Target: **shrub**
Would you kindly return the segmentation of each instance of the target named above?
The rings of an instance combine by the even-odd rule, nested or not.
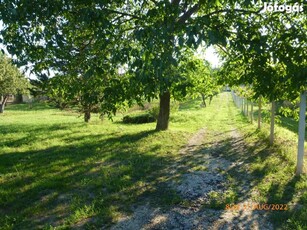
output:
[[[154,122],[156,121],[156,118],[154,117],[150,114],[146,113],[147,114],[132,115],[128,115],[123,118],[123,123],[138,124]]]
[[[159,111],[159,106],[153,106],[152,108],[148,110],[149,114],[156,119],[158,119]]]

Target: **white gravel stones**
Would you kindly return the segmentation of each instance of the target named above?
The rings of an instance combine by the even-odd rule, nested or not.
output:
[[[183,175],[183,178],[180,184],[175,188],[178,192],[184,199],[193,200],[201,198],[203,199],[207,199],[209,195],[209,193],[213,191],[218,193],[222,193],[226,191],[227,187],[226,178],[222,175],[218,173],[215,173],[207,171],[195,171],[195,172]]]

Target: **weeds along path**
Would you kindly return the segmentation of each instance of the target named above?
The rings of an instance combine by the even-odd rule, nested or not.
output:
[[[166,173],[169,178],[168,183],[164,184],[167,188],[174,191],[180,198],[179,204],[168,207],[158,207],[152,202],[135,207],[133,215],[121,219],[112,229],[273,229],[272,224],[268,220],[267,211],[251,210],[254,208],[246,205],[253,201],[251,198],[254,195],[253,186],[250,182],[250,177],[248,171],[248,151],[249,147],[245,144],[244,138],[238,130],[239,127],[245,125],[240,114],[234,107],[229,94],[223,93],[217,98],[212,106],[207,109],[214,109],[214,112],[202,129],[197,132],[179,152],[176,160],[170,168],[165,169]],[[225,210],[225,206],[234,203],[238,206],[231,206],[233,210]]]

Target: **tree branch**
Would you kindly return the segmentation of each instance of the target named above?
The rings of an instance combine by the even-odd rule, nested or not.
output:
[[[209,16],[220,13],[225,13],[238,12],[246,14],[259,14],[262,9],[262,8],[259,10],[255,11],[251,10],[237,9],[230,10],[228,9],[219,10],[209,13],[203,16]]]
[[[176,5],[178,6],[180,2],[180,0],[172,0],[171,4]]]
[[[125,16],[127,16],[137,19],[142,19],[141,17],[131,14],[123,12],[121,12],[119,11],[106,8],[101,8],[101,10],[109,11],[109,12]]]
[[[187,11],[179,18],[177,22],[178,24],[182,24],[191,17],[191,15],[197,11],[199,9],[200,3],[199,3],[195,5]]]

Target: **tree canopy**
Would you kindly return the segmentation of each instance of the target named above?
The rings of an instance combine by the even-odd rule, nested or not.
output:
[[[119,66],[127,65],[132,89],[125,92],[125,99],[150,100],[159,96],[161,102],[157,130],[165,130],[168,126],[170,95],[174,93],[172,89],[181,82],[182,78],[173,73],[173,69],[178,67],[185,47],[195,48],[204,40],[207,45],[214,44],[226,45],[227,38],[231,35],[233,21],[242,20],[242,14],[256,14],[260,11],[251,8],[252,1],[182,1],[178,0],[168,1],[89,1],[85,2],[73,0],[61,1],[55,1],[37,0],[36,4],[26,1],[15,1],[1,0],[0,15],[4,24],[1,34],[8,51],[17,56],[19,65],[34,64],[32,71],[37,72],[52,70],[64,75],[80,75],[79,70],[82,69],[82,74],[99,76],[103,78],[108,73],[115,73]],[[104,100],[112,111],[117,107],[113,105],[117,98],[115,90],[108,90],[108,100]],[[176,90],[187,90],[182,87]],[[110,81],[106,77],[104,81]]]
[[[19,65],[33,64],[32,71],[39,73],[52,70],[62,76],[73,76],[77,79],[81,76],[98,76],[105,86],[100,94],[104,98],[100,100],[107,104],[105,112],[112,113],[116,111],[116,105],[124,99],[130,101],[150,100],[160,97],[160,112],[156,129],[163,130],[168,128],[170,97],[184,93],[189,85],[183,83],[187,81],[175,71],[179,66],[187,48],[195,49],[203,42],[207,45],[217,45],[230,54],[229,63],[233,68],[233,60],[243,63],[243,74],[236,80],[252,85],[256,90],[256,95],[263,95],[272,98],[279,97],[277,85],[291,96],[295,95],[299,88],[306,83],[306,29],[306,12],[287,13],[277,12],[263,12],[263,1],[242,0],[238,1],[193,1],[168,0],[158,1],[89,1],[67,0],[63,1],[37,0],[35,5],[29,1],[17,1],[1,0],[0,15],[3,21],[4,27],[1,31],[2,40],[10,53],[18,57],[17,61]],[[130,86],[119,86],[122,79],[118,77],[117,70],[125,65]],[[109,88],[115,86],[122,89],[120,101],[116,90]],[[96,99],[89,97],[88,102]]]
[[[21,74],[18,68],[12,64],[10,59],[4,55],[0,53],[0,113],[3,113],[7,101],[10,95],[16,95],[26,90],[28,86],[28,82],[25,77]]]

